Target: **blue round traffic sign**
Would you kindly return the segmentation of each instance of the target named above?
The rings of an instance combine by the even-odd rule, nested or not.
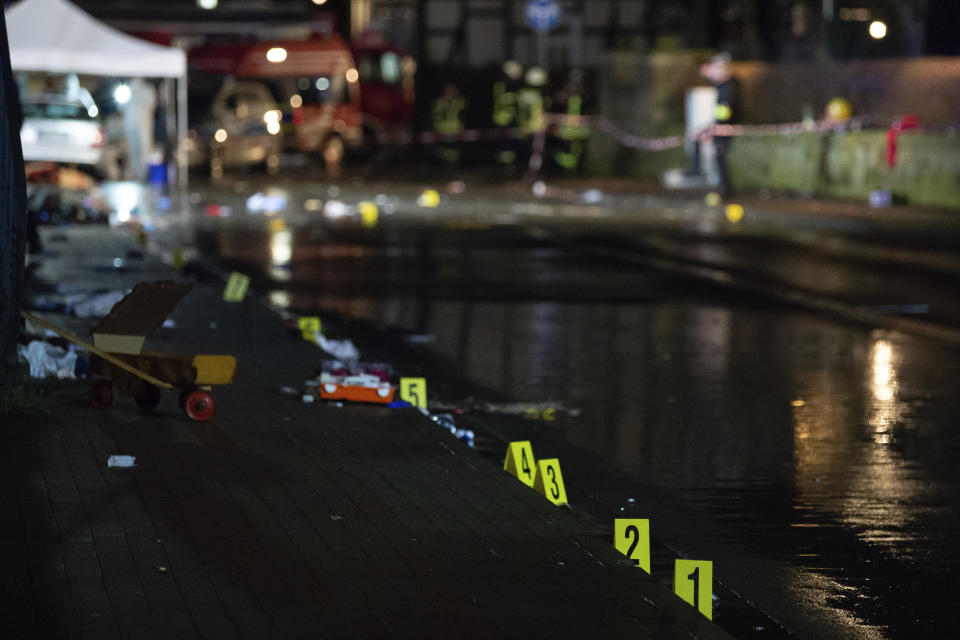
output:
[[[557,0],[530,0],[526,6],[525,15],[526,24],[533,30],[542,32],[549,31],[556,27],[561,22],[562,12],[561,7]]]

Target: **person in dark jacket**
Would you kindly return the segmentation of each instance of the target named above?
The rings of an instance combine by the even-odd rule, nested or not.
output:
[[[701,67],[701,74],[717,89],[717,100],[714,117],[715,123],[720,124],[731,124],[735,122],[738,87],[737,82],[732,73],[732,61],[730,55],[725,53],[720,53],[712,57],[710,61]],[[713,139],[719,182],[718,188],[722,197],[727,198],[732,194],[732,186],[730,182],[727,160],[732,138],[728,136],[714,136]]]

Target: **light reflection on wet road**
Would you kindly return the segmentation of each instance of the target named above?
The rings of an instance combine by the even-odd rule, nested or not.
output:
[[[945,612],[951,600],[947,571],[960,565],[954,540],[960,535],[955,506],[957,437],[952,417],[960,407],[954,394],[958,353],[901,337],[884,337],[803,314],[667,300],[643,304],[552,303],[440,303],[432,305],[426,325],[404,327],[437,335],[432,350],[457,364],[472,382],[518,402],[556,401],[582,410],[580,416],[530,424],[526,431],[502,437],[528,438],[549,451],[561,445],[567,478],[592,478],[589,491],[613,512],[626,496],[667,490],[682,502],[659,504],[654,520],[680,550],[717,559],[719,574],[737,575],[732,584],[764,583],[766,579],[726,564],[723,560],[751,554],[792,569],[789,585],[765,585],[766,598],[745,586],[742,591],[804,637],[825,637],[768,597],[819,599],[822,607],[836,608],[854,637],[864,637],[866,624],[890,628],[875,637],[931,637],[951,631]],[[372,321],[416,316],[413,302],[365,300],[364,314]],[[697,514],[706,524],[688,529],[670,509]],[[570,479],[572,501],[584,495]],[[718,536],[716,541],[697,540],[698,535]],[[598,473],[597,465],[614,465]]]
[[[272,302],[304,312],[314,310],[435,336],[428,352],[452,364],[468,384],[514,402],[558,402],[581,411],[549,421],[520,421],[499,427],[501,438],[534,440],[535,448],[561,456],[572,502],[589,502],[598,513],[626,512],[654,518],[654,534],[686,554],[715,559],[716,573],[799,636],[903,638],[952,636],[952,573],[960,564],[960,525],[956,505],[960,440],[954,421],[960,405],[955,389],[960,370],[958,348],[705,291],[682,278],[558,250],[509,232],[471,233],[432,228],[417,234],[387,230],[372,244],[317,228],[290,230],[279,225],[272,232],[215,228],[199,235],[200,245],[232,265],[255,265],[273,285]]]

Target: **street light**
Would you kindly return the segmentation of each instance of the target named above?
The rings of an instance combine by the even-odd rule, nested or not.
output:
[[[878,40],[882,39],[886,36],[887,32],[887,26],[884,22],[880,21],[872,21],[869,26],[869,33],[871,37]]]
[[[130,101],[132,94],[130,87],[127,84],[121,83],[114,89],[113,96],[118,105],[124,105]]]
[[[312,0],[313,4],[318,5],[318,6],[321,5],[325,4],[327,1],[328,0]]]
[[[218,5],[218,0],[196,0],[199,7],[206,10],[210,10],[215,9]]]

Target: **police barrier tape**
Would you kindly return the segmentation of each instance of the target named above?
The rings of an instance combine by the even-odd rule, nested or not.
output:
[[[594,116],[572,116],[561,114],[546,114],[547,131],[525,132],[520,127],[507,127],[484,129],[468,129],[455,134],[444,134],[433,132],[382,134],[377,137],[380,144],[446,144],[450,143],[516,139],[532,136],[535,142],[545,135],[550,135],[552,129],[564,126],[580,126],[597,130],[611,136],[625,147],[650,151],[660,151],[680,147],[688,141],[701,141],[716,137],[767,136],[854,129],[869,125],[873,120],[868,116],[855,117],[841,122],[824,120],[763,125],[740,125],[718,124],[708,126],[689,136],[681,135],[653,138],[646,138],[630,134],[608,119]]]
[[[824,120],[763,125],[744,125],[716,124],[705,127],[689,136],[679,135],[656,138],[644,138],[628,133],[607,119],[587,116],[583,116],[584,124],[610,135],[623,145],[632,148],[653,151],[659,151],[683,146],[687,141],[701,141],[716,137],[767,136],[854,129],[868,125],[873,119],[869,116],[862,116],[848,119],[842,122]],[[569,122],[569,115],[550,119],[555,122]]]

